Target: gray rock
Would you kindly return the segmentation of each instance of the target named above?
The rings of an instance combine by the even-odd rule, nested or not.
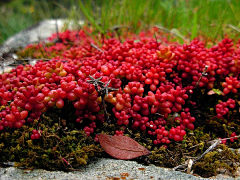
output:
[[[17,58],[13,56],[17,56],[13,53],[14,50],[18,50],[25,47],[30,44],[42,42],[47,42],[47,38],[58,31],[60,32],[61,30],[65,28],[69,29],[73,29],[76,27],[76,23],[74,21],[70,21],[67,19],[49,19],[40,22],[35,25],[28,28],[16,34],[8,39],[1,45],[0,46],[0,75],[4,72],[8,72],[15,67],[8,66],[13,63],[14,63],[14,58],[17,59]],[[78,25],[81,26],[85,23],[82,20],[78,21]]]
[[[79,168],[79,171],[66,172],[60,171],[48,171],[40,169],[36,169],[31,171],[27,173],[24,173],[24,170],[12,167],[6,168],[0,168],[0,179],[3,180],[7,179],[16,180],[22,180],[26,179],[30,180],[37,179],[57,179],[62,180],[66,179],[71,180],[71,179],[92,180],[99,179],[97,180],[116,179],[130,179],[139,180],[154,179],[152,180],[165,179],[176,180],[183,179],[194,180],[205,179],[177,171],[173,171],[172,169],[163,168],[152,165],[146,166],[138,163],[134,161],[128,161],[113,159],[101,158],[96,161],[92,161],[87,166]]]
[[[66,19],[49,19],[40,22],[35,25],[28,28],[18,33],[6,40],[6,42],[1,45],[0,48],[0,56],[1,58],[3,53],[7,53],[12,50],[17,49],[21,47],[25,47],[30,44],[34,43],[38,43],[40,40],[45,41],[46,41],[48,37],[50,37],[52,34],[57,32],[57,29],[60,30],[64,28],[67,24],[68,29],[72,29],[74,27],[74,23],[73,21],[69,21]],[[85,22],[81,21],[80,21],[78,22],[80,26]]]

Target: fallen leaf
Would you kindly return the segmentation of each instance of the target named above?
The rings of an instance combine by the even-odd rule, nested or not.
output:
[[[98,138],[101,146],[105,151],[107,153],[111,156],[117,159],[124,159],[122,160],[132,159],[141,156],[150,154],[150,151],[148,150],[132,139],[128,137],[124,136],[114,136],[102,134],[98,134]]]
[[[211,90],[206,94],[210,95],[217,94],[212,90]]]

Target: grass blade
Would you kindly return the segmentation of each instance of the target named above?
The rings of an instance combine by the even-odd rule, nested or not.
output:
[[[82,4],[81,0],[79,0],[79,4],[80,8],[82,11],[87,20],[100,32],[104,34],[105,32],[96,22],[92,16],[91,16],[86,7],[84,7],[83,2]]]
[[[196,36],[197,38],[198,26],[198,13],[197,8],[194,13],[193,21],[192,25],[191,36],[191,40],[195,38]]]

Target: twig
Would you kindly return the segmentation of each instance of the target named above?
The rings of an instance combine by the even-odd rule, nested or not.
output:
[[[156,35],[155,30],[154,33],[154,37],[156,41],[157,46],[159,46]]]
[[[49,135],[45,136],[47,138],[54,137],[58,139],[62,142],[62,139],[58,136],[54,134]]]
[[[223,138],[219,140],[228,140],[233,138],[237,138],[235,137],[239,138],[240,136],[240,135],[238,136],[236,136],[228,138]],[[202,144],[200,143],[198,144],[197,144],[189,148],[190,149],[200,145]],[[206,142],[208,143],[212,143],[216,141],[217,140],[213,140],[211,141]]]
[[[154,114],[162,117],[164,117],[164,115],[159,113],[156,113]]]
[[[180,168],[184,168],[184,167],[188,166],[188,168],[186,168],[182,171],[184,171],[188,170],[189,173],[189,170],[190,172],[189,167],[193,165],[194,163],[195,162],[203,157],[209,152],[213,150],[222,140],[232,139],[233,138],[240,137],[240,135],[238,136],[234,136],[234,137],[219,139],[210,141],[207,143],[211,143],[214,142],[204,153],[199,156],[195,158],[193,159],[195,160],[189,161],[189,160],[187,161],[183,164],[177,166],[172,169],[175,170],[176,170]],[[196,145],[189,148],[192,148],[198,146],[199,144]],[[194,158],[190,158],[188,159],[192,159]]]
[[[222,140],[228,140],[234,138],[239,138],[240,136],[240,135],[238,136],[234,136],[234,137],[219,139]],[[211,143],[217,140],[211,140],[213,141],[209,141],[208,143]]]
[[[111,29],[111,30],[115,31],[121,29],[122,28],[133,29],[129,26],[127,26],[115,25],[116,26],[112,26]]]
[[[155,27],[166,32],[171,33],[171,31],[166,28],[165,28],[161,26],[156,25],[153,27]]]
[[[44,51],[42,49],[40,45],[41,44],[38,44],[39,49],[40,49],[41,53],[45,59],[46,57],[46,55],[44,53],[45,49],[43,47]]]
[[[209,152],[215,148],[220,142],[220,139],[214,141],[216,142],[214,143],[201,155],[195,159],[194,158],[194,163],[195,161],[200,159],[204,156]]]
[[[194,162],[192,159],[189,159],[187,162],[188,165],[186,170],[188,171],[185,173],[190,174],[192,166]]]
[[[59,31],[58,26],[57,19],[56,17],[55,24],[56,28],[57,40],[58,42],[60,40],[59,35]]]
[[[213,140],[216,142],[210,146],[203,154],[195,158],[191,163],[194,164],[194,162],[200,159],[206,155],[206,154],[212,150],[219,144],[221,140],[219,139],[217,140]],[[180,168],[184,168],[184,167],[188,166],[189,162],[188,164],[189,161],[185,162],[185,163],[180,165],[173,168],[173,170],[176,170]],[[186,171],[188,169],[186,168],[182,171]]]
[[[106,105],[105,100],[103,96],[101,96],[102,100],[104,113],[108,123],[110,123],[110,121],[106,107]]]
[[[240,29],[239,29],[236,27],[230,24],[226,26],[228,26],[229,27],[240,33]]]
[[[193,146],[192,146],[188,149],[191,149],[200,145],[202,145],[202,143],[198,143],[200,144],[197,144]]]
[[[170,30],[168,30],[168,29],[161,26],[156,25],[153,27],[155,27],[163,31],[167,32],[180,38],[184,40],[186,40],[185,37],[181,36]]]
[[[90,75],[89,76],[91,80],[87,80],[87,82],[93,84],[97,92],[99,90],[98,87],[99,85],[102,89],[104,87],[104,83],[101,81],[99,81],[103,78],[102,77],[95,79]]]
[[[114,88],[108,87],[111,81],[110,79],[109,81],[106,85],[105,87],[100,87],[102,88],[98,90],[99,93],[104,95],[105,98],[105,94],[107,97],[109,92],[118,91],[118,88]]]
[[[103,53],[105,51],[102,50],[98,47],[92,43],[90,45],[94,48]]]
[[[107,96],[109,92],[116,91],[119,89],[115,88],[108,87],[111,81],[110,79],[109,82],[105,85],[107,86],[104,86],[104,82],[100,81],[102,77],[101,77],[97,79],[96,79],[91,76],[89,76],[91,80],[87,80],[87,82],[93,84],[95,88],[96,91],[98,92],[102,99],[103,107],[106,119],[110,124],[110,120],[107,112],[105,100],[105,96]],[[100,90],[99,88],[98,86],[100,86]]]
[[[1,63],[2,71],[4,74],[4,60],[1,56]]]
[[[206,65],[202,73],[200,78],[198,80],[195,86],[194,85],[194,89],[198,86],[203,76],[206,76],[208,74],[206,72],[209,66],[207,65]],[[188,100],[189,103],[190,101],[192,96],[191,95],[190,93]]]
[[[98,90],[98,94],[99,92],[102,99],[104,111],[105,115],[107,119],[107,122],[110,123],[110,120],[107,112],[105,100],[105,96],[108,96],[108,92],[116,91],[119,89],[114,88],[110,88],[108,87],[111,81],[110,79],[109,81],[106,85],[106,86],[101,88],[101,89]]]
[[[38,35],[39,43],[38,41],[38,46],[44,58],[45,58],[49,55],[48,54],[45,47],[46,47],[45,44],[39,36]],[[42,45],[43,51],[42,50],[40,45]],[[45,54],[43,52],[44,50]],[[50,55],[49,56],[50,58]]]
[[[15,59],[18,61],[27,61],[40,60],[49,61],[53,59],[48,59],[42,58],[40,59]]]
[[[203,71],[201,76],[196,84],[194,88],[196,88],[199,84],[203,76],[206,76],[208,74],[206,72],[209,66],[207,65],[206,65]]]
[[[72,168],[71,164],[64,158],[62,157],[60,157],[61,159],[62,160],[70,167]]]
[[[122,27],[123,28],[131,29],[131,27],[127,26],[121,26],[117,25],[112,27],[111,26],[111,30],[116,32],[117,35],[120,42],[121,42],[121,36],[119,31]]]

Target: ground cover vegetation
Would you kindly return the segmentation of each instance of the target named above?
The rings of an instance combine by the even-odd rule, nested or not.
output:
[[[49,38],[50,43],[45,44],[41,43],[31,45],[17,52],[20,58],[19,62],[28,62],[32,59],[40,59],[35,65],[23,64],[16,67],[11,72],[0,75],[0,100],[1,106],[0,119],[0,153],[3,162],[16,161],[15,166],[38,167],[49,169],[73,170],[79,166],[87,164],[91,158],[107,156],[99,144],[98,134],[103,134],[130,137],[150,151],[151,155],[136,159],[141,162],[151,163],[165,167],[175,167],[180,165],[191,158],[196,159],[192,168],[196,174],[207,177],[217,174],[222,167],[232,176],[239,165],[240,154],[236,152],[239,147],[240,121],[239,117],[240,69],[240,43],[237,32],[224,35],[217,43],[215,38],[209,38],[202,33],[192,35],[193,31],[187,36],[183,36],[175,31],[167,31],[158,26],[146,28],[145,23],[138,21],[134,26],[134,20],[130,19],[131,24],[125,23],[119,20],[120,25],[112,28],[112,24],[104,25],[107,21],[102,16],[102,22],[95,21],[93,16],[89,15],[89,8],[85,8],[84,14],[89,23],[75,31],[58,32]],[[200,159],[199,157],[211,146],[211,142],[220,144]],[[79,1],[81,9],[88,5]],[[127,1],[123,1],[123,7],[128,7]],[[122,14],[125,14],[125,8],[122,8]],[[222,141],[213,141],[221,137]],[[221,36],[215,34],[217,38]]]
[[[21,165],[42,167],[51,169],[62,168],[76,167],[87,163],[88,158],[102,156],[103,154],[99,147],[97,133],[131,137],[153,153],[148,156],[150,162],[168,167],[176,166],[187,160],[189,155],[195,157],[199,155],[210,146],[209,141],[220,138],[231,138],[221,140],[223,152],[217,152],[195,164],[196,171],[216,173],[217,168],[223,166],[233,173],[236,168],[239,156],[227,148],[239,148],[239,93],[240,83],[239,79],[240,61],[239,41],[235,43],[230,39],[226,38],[211,48],[205,48],[205,42],[194,39],[189,45],[170,42],[165,38],[166,34],[153,29],[143,32],[138,35],[128,33],[120,37],[125,39],[123,43],[119,41],[115,32],[107,34],[112,38],[102,38],[98,33],[93,40],[87,33],[93,33],[91,28],[85,27],[78,31],[67,31],[53,35],[50,39],[56,43],[30,45],[17,54],[22,57],[41,58],[48,59],[38,61],[36,65],[19,65],[9,73],[1,74],[1,119],[0,123],[1,137],[1,155],[3,161],[18,161]],[[232,163],[231,165],[226,163],[229,157]],[[169,156],[174,158],[169,160]],[[220,160],[216,158],[221,156]]]

